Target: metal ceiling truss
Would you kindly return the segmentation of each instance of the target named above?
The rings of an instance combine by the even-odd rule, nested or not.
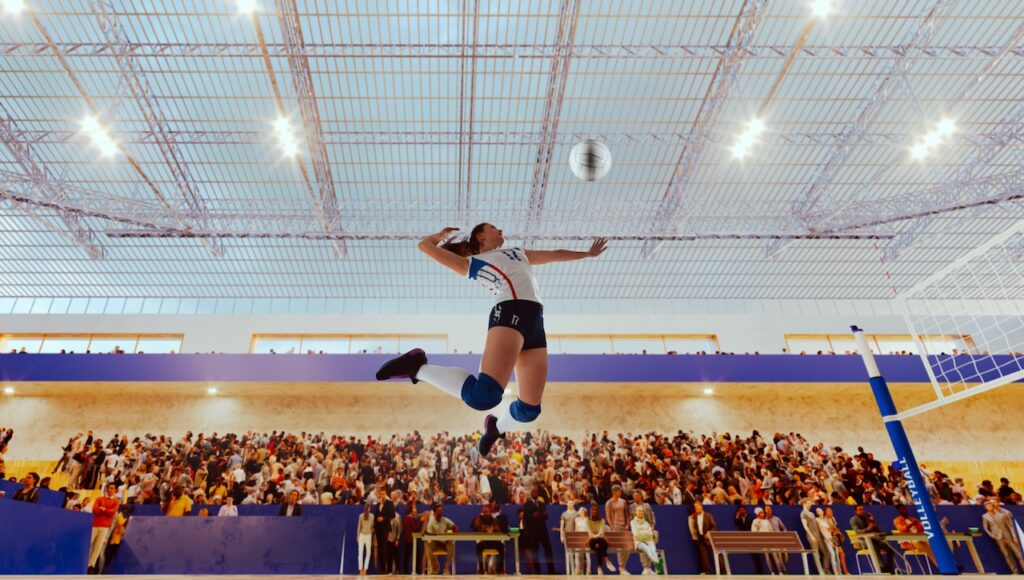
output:
[[[314,203],[321,218],[324,233],[337,233],[341,231],[341,220],[330,161],[322,134],[322,124],[313,80],[308,59],[304,53],[304,39],[296,0],[276,0],[277,11],[294,90],[297,98],[309,155],[316,181],[318,194],[314,196]],[[343,257],[347,254],[343,245],[335,243],[334,248],[338,257]]]
[[[464,47],[460,44],[398,44],[306,43],[302,54],[309,58],[394,59],[426,58],[431,59],[463,59]],[[642,45],[591,44],[573,46],[573,59],[688,60],[716,60],[731,53],[728,45]],[[128,48],[129,56],[172,58],[258,58],[261,52],[259,44],[194,42],[133,42]],[[826,46],[803,46],[797,54],[802,59],[857,60],[897,60],[903,58],[907,47],[900,45],[854,45]],[[551,59],[561,52],[559,44],[488,44],[477,45],[476,56],[480,59]],[[988,60],[1001,49],[997,46],[932,46],[924,48],[916,58],[957,61],[972,60]],[[109,56],[107,44],[94,42],[59,42],[57,47],[69,58],[105,58]],[[0,56],[45,57],[47,45],[43,43],[0,41]],[[791,50],[789,45],[749,45],[747,59],[785,60]],[[288,48],[282,44],[268,44],[269,55],[273,57],[288,57]],[[1024,47],[1017,47],[1010,51],[1010,56],[1024,59]]]
[[[20,131],[14,119],[0,100],[0,138],[15,162],[22,170],[32,189],[32,197],[41,196],[45,198],[58,199],[64,192],[64,186],[50,174],[45,165],[37,162],[33,155],[31,146],[19,139]],[[82,225],[79,214],[62,210],[55,210],[56,216],[64,225],[62,229],[43,216],[32,211],[32,206],[4,193],[8,191],[2,174],[0,175],[0,199],[5,199],[24,214],[36,221],[49,230],[58,234],[84,249],[91,259],[101,259],[104,255],[104,250],[97,240],[94,232]]]
[[[207,228],[206,219],[207,212],[206,205],[191,177],[187,163],[170,130],[170,126],[144,72],[130,51],[132,43],[128,40],[111,0],[90,0],[93,11],[100,22],[109,50],[118,66],[121,79],[145,119],[151,141],[156,143],[166,165],[169,169],[179,195],[185,202],[191,219],[201,228]],[[215,255],[222,256],[225,248],[215,241],[211,246]]]
[[[820,165],[807,189],[793,205],[794,218],[801,222],[807,230],[814,231],[818,225],[808,217],[824,198],[834,205],[840,205],[842,201],[828,198],[834,177],[846,164],[870,124],[894,95],[907,87],[905,76],[913,60],[925,50],[931,40],[937,21],[955,6],[959,0],[936,0],[907,33],[903,54],[891,62],[884,74],[876,80],[870,95],[863,100],[852,121],[848,122],[841,132],[844,137],[834,144],[826,159]],[[774,241],[765,247],[766,256],[775,257],[792,242]]]
[[[463,0],[461,15],[461,44],[462,54],[459,60],[459,97],[457,105],[458,145],[456,168],[456,193],[458,201],[457,206],[462,220],[466,221],[470,212],[473,163],[475,96],[477,73],[477,47],[479,40],[480,0]],[[473,5],[472,12],[468,7]],[[471,36],[471,42],[466,43]]]
[[[550,170],[556,145],[561,112],[570,65],[573,54],[573,46],[582,0],[562,0],[556,30],[556,46],[561,47],[552,55],[545,97],[543,114],[541,122],[541,141],[538,145],[528,206],[530,212],[524,233],[531,236],[539,228],[543,213]]]
[[[768,6],[769,0],[745,0],[730,36],[729,49],[720,59],[690,132],[692,138],[684,145],[651,228],[653,232],[674,230],[679,212],[688,213],[688,188],[707,144],[713,141],[719,114],[737,80],[741,64],[750,55],[749,50],[757,29]],[[664,242],[652,240],[644,244],[643,256],[649,258],[661,248]]]

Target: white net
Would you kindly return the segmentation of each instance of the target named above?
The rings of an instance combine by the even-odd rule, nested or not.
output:
[[[1024,219],[1018,224],[957,259],[912,288],[901,293],[897,299],[941,402],[950,397],[957,399],[1024,378]]]

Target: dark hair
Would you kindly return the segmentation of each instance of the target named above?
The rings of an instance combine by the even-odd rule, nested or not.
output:
[[[446,242],[439,247],[464,257],[472,256],[480,253],[480,244],[476,237],[489,224],[485,222],[477,225],[472,229],[466,238],[457,240],[453,239]]]

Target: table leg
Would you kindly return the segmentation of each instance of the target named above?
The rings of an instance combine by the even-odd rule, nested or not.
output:
[[[518,536],[514,537],[515,560],[516,576],[521,575],[520,563],[519,546]]]
[[[719,564],[720,554],[717,552],[713,552],[715,571],[716,576],[721,574],[720,569],[720,562]]]
[[[417,563],[417,538],[413,536],[412,543],[412,551],[411,570],[410,575],[416,575]]]
[[[807,553],[802,553],[803,559],[804,573],[805,577],[810,575],[809,570],[809,557]]]
[[[973,538],[967,539],[967,546],[971,557],[976,567],[978,574],[986,574],[982,562],[976,550],[974,545]]]
[[[873,573],[877,574],[881,573],[880,561],[876,550],[874,541],[869,538],[862,538],[862,540],[866,545],[873,568]]]
[[[730,564],[728,558],[728,553],[723,553],[723,559],[726,575],[732,576]]]

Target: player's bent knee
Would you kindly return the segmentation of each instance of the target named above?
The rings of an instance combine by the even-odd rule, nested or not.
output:
[[[480,372],[479,378],[471,376],[466,379],[461,392],[462,399],[467,405],[476,410],[483,411],[492,409],[500,403],[503,395],[504,389],[497,380],[485,373]]]
[[[511,404],[509,411],[513,419],[521,423],[526,423],[531,422],[537,419],[541,412],[541,405],[530,405],[518,399]]]

